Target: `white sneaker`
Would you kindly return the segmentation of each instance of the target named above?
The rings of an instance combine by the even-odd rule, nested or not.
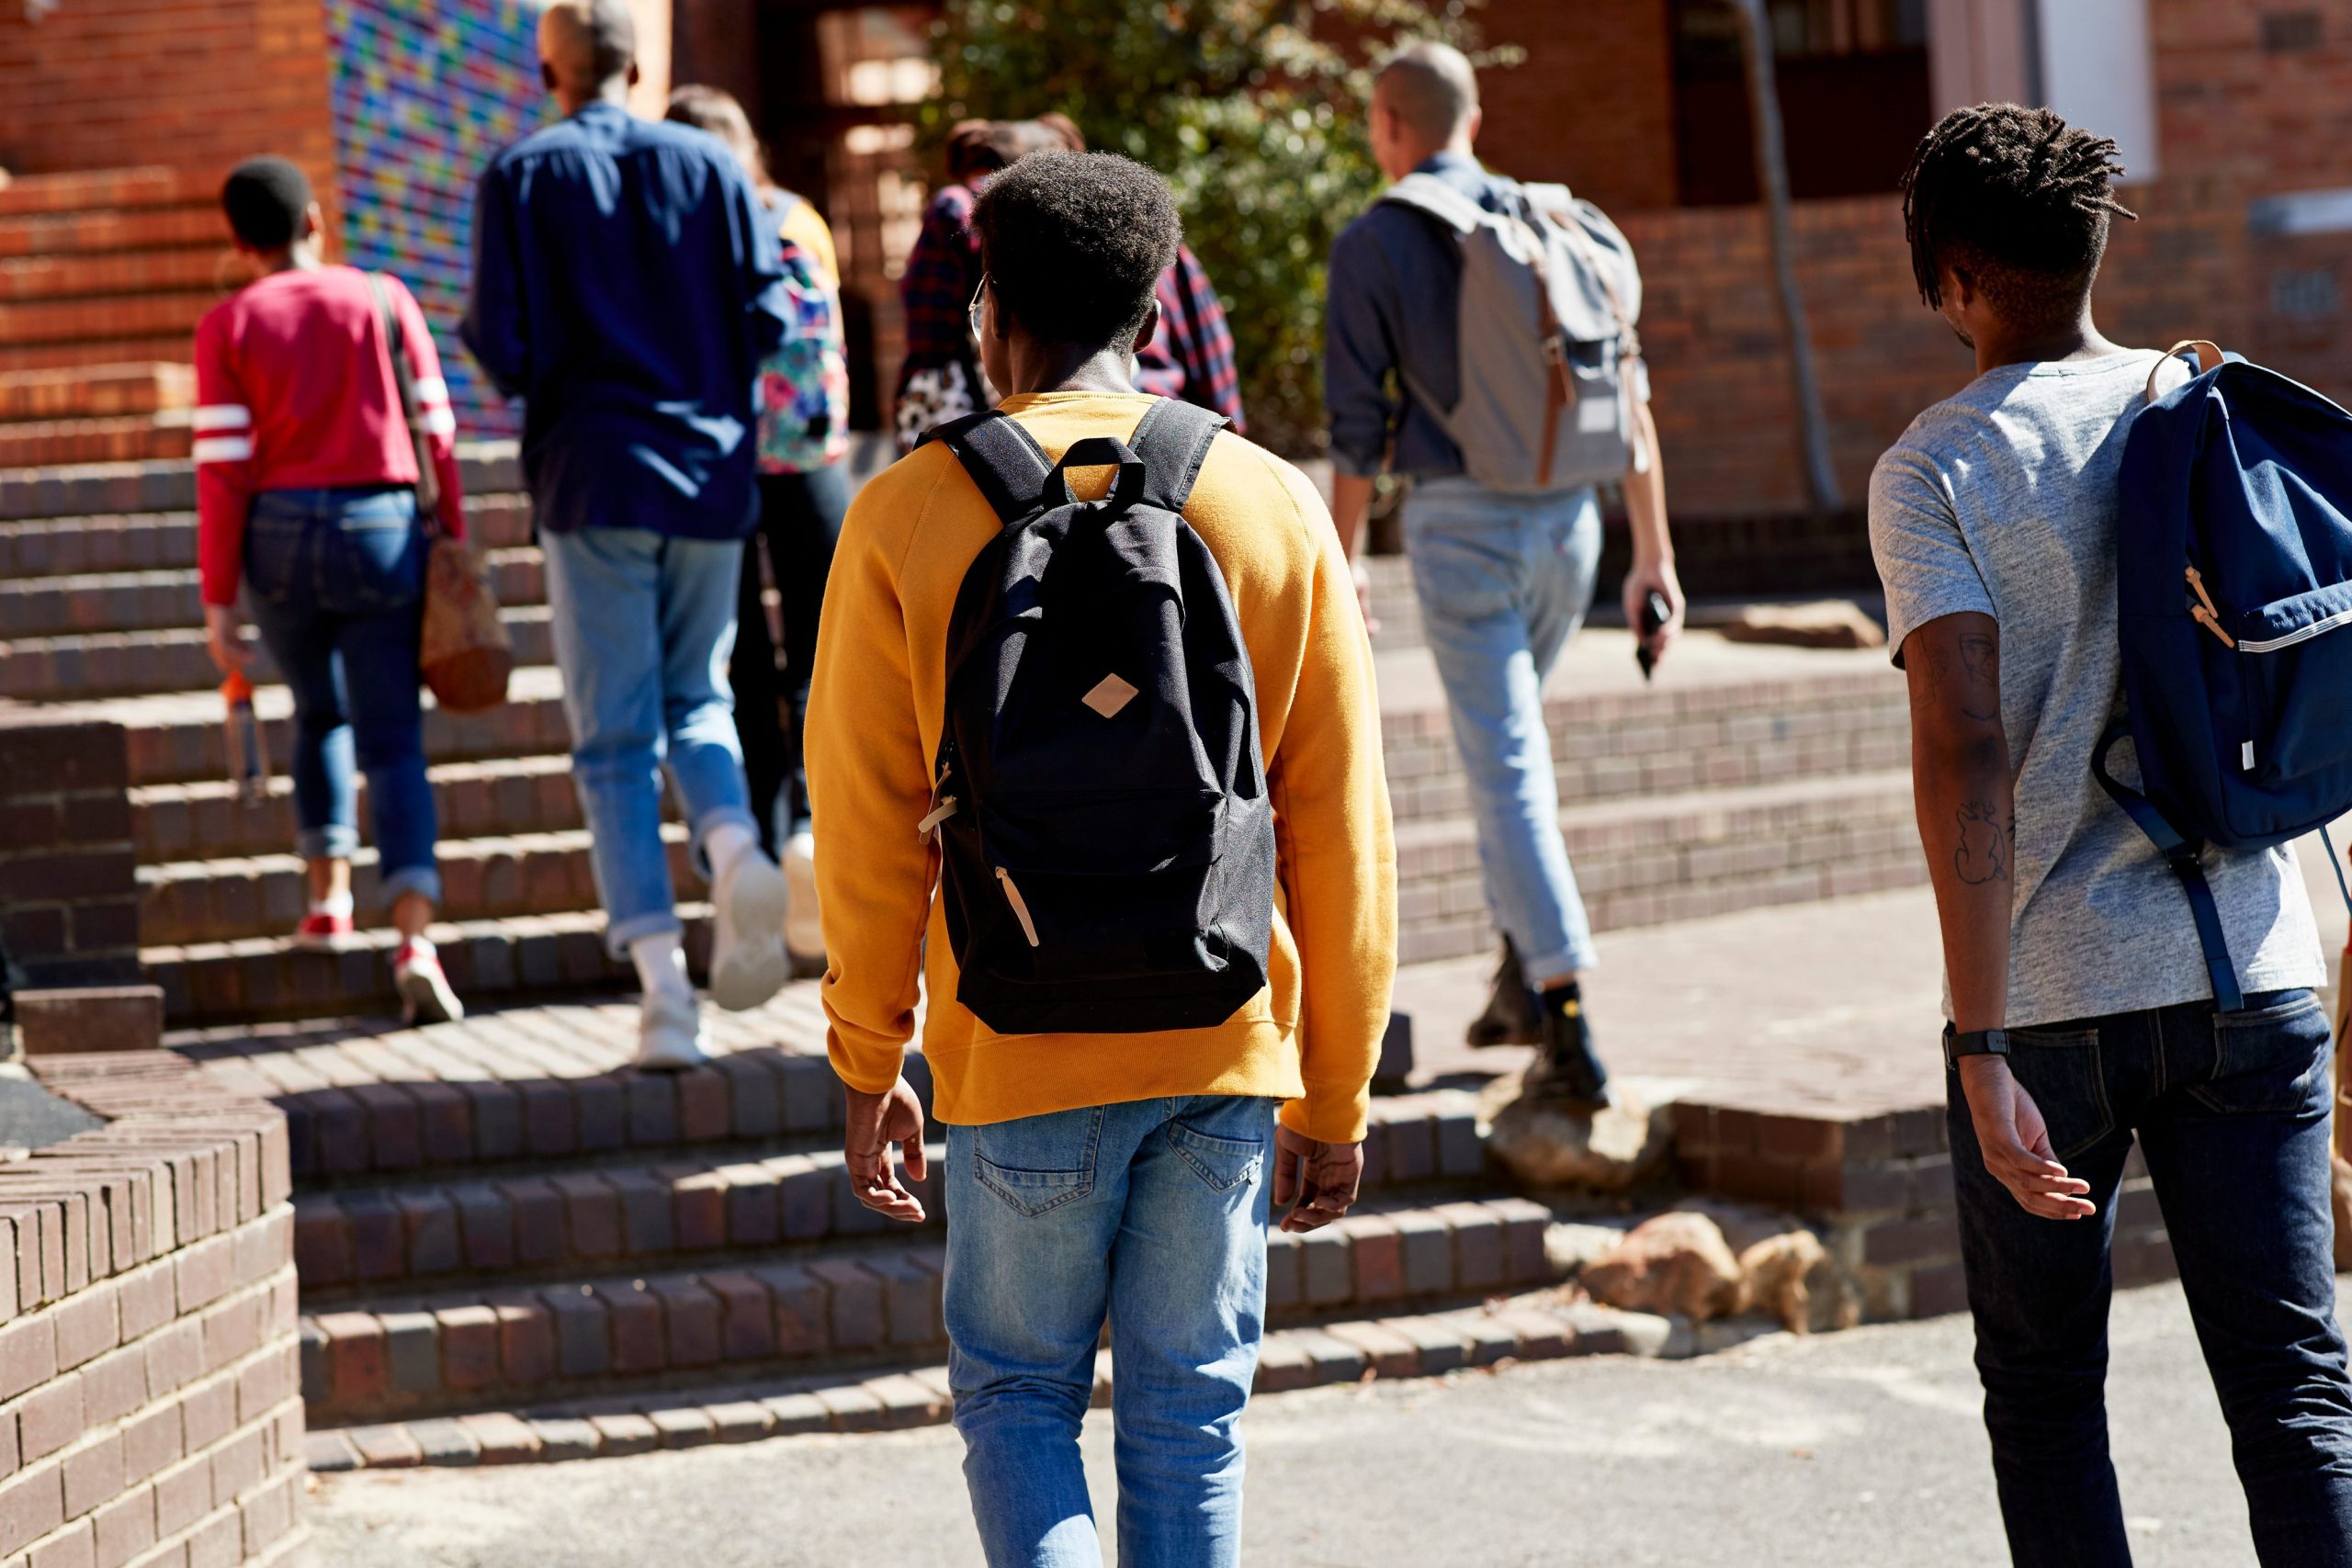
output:
[[[796,964],[820,967],[826,963],[815,872],[813,834],[801,831],[791,836],[785,846],[782,869],[790,890],[784,935],[786,949]]]
[[[422,941],[404,942],[395,954],[393,965],[396,990],[401,1000],[403,1022],[411,1025],[463,1021],[466,1015],[464,1007],[452,989],[432,945]]]
[[[715,929],[709,977],[711,997],[722,1008],[735,1012],[761,1006],[791,978],[782,932],[787,900],[787,882],[776,864],[756,847],[743,849],[719,877],[714,891]]]
[[[648,1071],[678,1071],[699,1066],[707,1060],[697,1000],[691,995],[665,989],[644,994],[640,1008],[640,1037],[636,1066]]]

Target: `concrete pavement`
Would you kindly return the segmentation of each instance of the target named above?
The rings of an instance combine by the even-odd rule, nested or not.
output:
[[[1252,1449],[1245,1562],[1297,1568],[1818,1568],[1818,1564],[1971,1568],[2005,1562],[1963,1319],[1945,1319],[1802,1339],[1778,1335],[1699,1361],[1657,1362],[1612,1358],[1261,1398],[1248,1418]],[[323,1481],[311,1505],[318,1562],[338,1568],[637,1568],[668,1562],[707,1568],[971,1568],[981,1561],[966,1509],[955,1433],[934,1429],[869,1437],[813,1437],[541,1469],[367,1472]],[[2161,1285],[2118,1297],[2111,1382],[2116,1454],[2140,1568],[2251,1568],[2253,1560],[2223,1430],[2177,1287]],[[1110,1518],[1110,1422],[1097,1412],[1084,1442],[1099,1518]]]

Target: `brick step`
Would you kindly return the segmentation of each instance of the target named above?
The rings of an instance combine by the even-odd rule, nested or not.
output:
[[[151,413],[195,405],[195,378],[191,366],[153,363],[111,365],[82,370],[21,372],[0,376],[0,422],[74,419]]]
[[[893,1235],[826,1245],[817,1258],[739,1259],[727,1268],[577,1278],[538,1287],[492,1287],[385,1298],[368,1309],[306,1313],[301,1325],[303,1388],[308,1411],[327,1421],[368,1421],[641,1389],[657,1377],[665,1390],[690,1381],[894,1362],[944,1348],[939,1301],[944,1251],[934,1240]],[[1550,1282],[1555,1277],[1544,1246],[1551,1212],[1524,1198],[1498,1198],[1423,1207],[1367,1205],[1345,1222],[1304,1237],[1270,1232],[1268,1314],[1273,1319],[1324,1315],[1374,1303],[1456,1301]],[[924,1185],[933,1202],[944,1187],[935,1168]]]
[[[211,291],[215,299],[243,275],[232,268],[221,237],[226,223],[215,217],[212,241],[177,248],[110,249],[106,251],[51,252],[0,260],[0,303],[24,304],[48,300],[91,299],[195,290]]]
[[[178,946],[147,946],[141,951],[142,970],[164,991],[165,1015],[176,1027],[344,1017],[361,1012],[390,1021],[399,1010],[389,965],[395,936],[388,928],[363,931],[331,953],[299,952],[281,936]],[[432,932],[455,990],[472,1007],[634,987],[634,971],[605,954],[603,914],[584,911],[435,925]],[[708,907],[686,903],[680,907],[690,963],[699,977],[708,952]]]
[[[198,563],[197,516],[191,510],[0,523],[0,581],[50,577],[169,570],[193,570]],[[532,543],[528,500],[514,492],[495,492],[465,498],[470,536],[484,549],[519,549]]]
[[[316,1474],[378,1469],[567,1461],[815,1433],[865,1433],[944,1424],[952,1415],[953,1393],[944,1363],[865,1375],[786,1379],[548,1404],[536,1407],[349,1427],[313,1427],[306,1438],[308,1466]],[[1254,1396],[1378,1379],[1433,1377],[1465,1370],[1504,1370],[1509,1363],[1602,1354],[1669,1355],[1682,1351],[1667,1319],[1624,1313],[1545,1291],[1488,1300],[1476,1306],[1272,1328],[1263,1337],[1253,1389]],[[1091,1403],[1105,1407],[1114,1396],[1115,1359],[1105,1349],[1097,1358]]]
[[[60,344],[90,345],[150,340],[161,336],[192,334],[198,321],[221,297],[220,291],[208,285],[104,299],[40,299],[0,303],[0,340],[17,345]],[[136,358],[136,355],[110,354],[109,359]]]
[[[0,218],[122,209],[139,209],[213,201],[216,192],[202,176],[173,167],[154,165],[17,175],[0,188]]]
[[[742,1052],[711,1073],[721,1081],[675,1085],[676,1131],[737,1134],[724,1147],[714,1140],[662,1151],[621,1147],[630,1089],[646,1077],[630,1071],[584,1082],[604,1090],[603,1122],[583,1127],[562,1120],[577,1082],[539,1079],[514,1087],[541,1115],[526,1129],[546,1134],[554,1156],[504,1168],[475,1157],[469,1100],[450,1085],[422,1084],[441,1092],[401,1120],[368,1118],[368,1129],[388,1132],[380,1155],[470,1167],[461,1179],[305,1192],[297,1201],[296,1250],[308,1305],[322,1309],[341,1292],[444,1287],[494,1273],[503,1283],[560,1278],[568,1269],[724,1266],[729,1256],[875,1233],[884,1226],[851,1195],[837,1133],[748,1140],[715,1109],[719,1092],[751,1085],[752,1102],[780,1130],[783,1089],[758,1053]],[[1456,1091],[1432,1103],[1430,1096],[1375,1102],[1363,1190],[1429,1194],[1487,1177],[1471,1096]],[[401,1112],[395,1083],[368,1101],[326,1090],[315,1101],[341,1099],[346,1125],[373,1107]],[[612,1152],[562,1161],[583,1130],[596,1134]],[[714,1101],[692,1127],[687,1101]],[[821,1110],[835,1111],[841,1094],[833,1084]],[[933,1162],[945,1157],[942,1143],[930,1149]],[[439,1146],[425,1148],[427,1126]]]
[[[1908,773],[1890,771],[1749,788],[1611,802],[1569,808],[1560,818],[1572,863],[1594,930],[1613,930],[1918,884],[1927,876],[1918,851]],[[1466,820],[1407,823],[1398,831],[1401,963],[1485,953],[1495,945],[1473,830]]]
[[[175,862],[139,867],[141,937],[148,945],[192,945],[286,936],[307,909],[303,861],[292,853],[242,858]],[[440,908],[453,923],[594,909],[599,906],[590,860],[590,834],[582,829],[557,832],[508,834],[475,839],[443,838],[436,852],[445,891]],[[355,855],[353,880],[359,908],[379,909],[377,852],[369,846]],[[699,882],[687,859],[687,829],[681,823],[664,823],[672,874],[682,887]]]
[[[42,257],[59,255],[99,257],[120,254],[202,248],[208,250],[225,273],[232,249],[226,223],[215,201],[117,210],[88,210],[23,214],[0,214],[0,257]]]
[[[0,643],[0,697],[31,701],[75,700],[129,695],[210,694],[221,679],[210,658],[205,636],[198,626],[184,626],[162,630],[79,633],[50,637],[24,637]],[[519,666],[547,666],[552,662],[551,626],[544,605],[525,604],[503,609]],[[258,659],[254,676],[256,685],[276,682],[274,668],[256,640]],[[273,741],[273,756],[282,760],[288,753]],[[37,593],[27,602],[41,603]]]
[[[140,632],[196,631],[204,622],[198,572],[194,567],[54,575],[0,581],[0,639],[34,639]],[[492,585],[503,607],[512,611],[545,604],[544,565],[537,548],[524,545],[489,551]],[[8,442],[10,427],[0,426],[0,448]]]
[[[193,366],[192,333],[163,332],[136,336],[114,336],[92,339],[25,343],[0,338],[0,373],[100,367],[130,360],[151,360]]]
[[[184,457],[189,454],[193,438],[187,411],[167,411],[162,414],[109,416],[0,423],[0,468]]]
[[[220,700],[209,682],[206,689],[113,699],[89,706],[94,715],[123,723],[128,729],[131,784],[138,785],[216,780],[227,776],[228,764]],[[436,762],[564,753],[571,744],[560,704],[560,676],[550,664],[518,668],[509,686],[509,702],[487,715],[458,716],[429,708],[425,714],[424,739],[428,758]],[[291,696],[283,686],[265,685],[254,695],[273,762],[281,770],[291,752]]]
[[[137,787],[130,792],[134,840],[142,864],[193,859],[199,850],[212,859],[278,854],[298,840],[292,780],[282,773],[272,777],[266,800],[248,804],[236,785],[225,780]],[[441,836],[452,840],[511,833],[558,831],[581,828],[582,818],[567,754],[438,764],[431,775]],[[359,779],[359,821],[368,822],[365,777]]]
[[[0,473],[0,522],[192,512],[197,502],[193,464],[182,459],[45,468]],[[522,489],[516,445],[511,441],[465,442],[458,447],[463,488],[467,495],[513,493]],[[185,363],[186,350],[156,357]],[[117,355],[116,360],[145,358],[144,355]],[[20,341],[0,333],[0,344]],[[0,370],[15,368],[0,360]]]
[[[1759,785],[1805,778],[1889,770],[1907,764],[1909,708],[1901,677],[1891,671],[1872,670],[1769,680],[1737,681],[1555,698],[1544,705],[1559,793],[1564,804]],[[1470,809],[1470,792],[1446,711],[1431,680],[1428,705],[1383,712],[1384,759],[1398,823],[1463,818]],[[1390,655],[1383,661],[1392,668],[1405,656]]]

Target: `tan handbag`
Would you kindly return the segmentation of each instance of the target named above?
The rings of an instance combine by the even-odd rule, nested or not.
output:
[[[460,714],[481,713],[503,704],[515,660],[482,554],[468,541],[445,535],[438,522],[439,486],[431,444],[417,404],[413,374],[406,359],[401,321],[381,279],[371,273],[368,278],[386,330],[387,350],[414,448],[418,470],[417,504],[430,540],[424,590],[420,659],[420,674],[441,709]]]

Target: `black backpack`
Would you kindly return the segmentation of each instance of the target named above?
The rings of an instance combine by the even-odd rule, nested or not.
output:
[[[1229,1019],[1266,986],[1276,858],[1250,660],[1221,569],[1181,512],[1223,417],[1164,398],[1149,408],[1127,443],[1102,436],[1077,442],[1056,466],[1015,420],[990,410],[933,431],[956,456],[1004,524],[966,571],[949,624],[944,723],[927,830],[939,834],[947,930],[961,973],[957,999],[997,1033],[1143,1032],[1212,1026]],[[1115,481],[1102,501],[1076,501],[1065,470],[1116,465]]]

